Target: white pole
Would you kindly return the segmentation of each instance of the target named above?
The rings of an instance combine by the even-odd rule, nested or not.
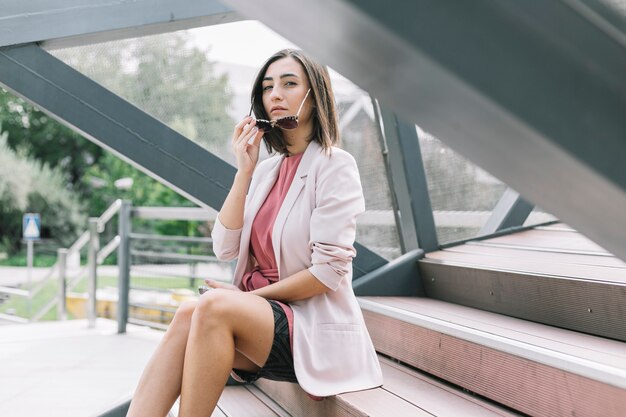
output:
[[[29,292],[28,303],[28,317],[30,318],[32,311],[32,298],[31,294],[32,284],[32,279],[33,257],[34,245],[33,240],[29,239],[27,241],[27,287]]]
[[[67,320],[66,303],[66,275],[67,261],[68,249],[61,248],[57,250],[58,256],[57,255],[58,262],[58,293],[57,316],[57,320]]]
[[[89,218],[89,234],[88,259],[88,306],[87,310],[88,324],[88,328],[94,328],[96,323],[96,318],[97,312],[96,308],[97,304],[96,296],[97,290],[97,254],[99,247],[98,222],[98,218]]]

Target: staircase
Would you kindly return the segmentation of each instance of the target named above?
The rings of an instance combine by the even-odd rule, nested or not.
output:
[[[317,416],[451,416],[580,416],[623,417],[626,413],[626,329],[623,319],[626,273],[626,264],[564,225],[557,225],[481,242],[475,242],[427,254],[419,263],[427,297],[359,297],[367,326],[379,356],[384,375],[384,386],[375,389],[338,395],[319,402],[313,401],[295,384],[260,379],[254,386],[227,387],[214,416],[234,416],[269,415],[302,417]],[[232,397],[246,398],[251,395],[261,411],[238,412],[232,408]],[[521,303],[533,308],[521,308]]]

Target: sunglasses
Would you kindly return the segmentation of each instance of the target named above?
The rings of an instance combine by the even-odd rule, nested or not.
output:
[[[311,89],[309,88],[302,101],[296,115],[282,117],[278,119],[272,120],[256,119],[256,127],[266,133],[276,127],[283,129],[295,129],[298,125],[299,115],[305,101],[310,93]],[[250,111],[248,116],[252,115],[252,111],[254,103],[253,100]]]

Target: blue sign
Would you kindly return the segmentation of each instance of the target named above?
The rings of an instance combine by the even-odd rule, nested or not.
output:
[[[38,240],[40,237],[41,222],[40,218],[40,214],[36,213],[26,213],[23,217],[23,238],[26,240]]]

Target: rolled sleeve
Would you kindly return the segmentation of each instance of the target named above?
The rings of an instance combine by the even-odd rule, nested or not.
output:
[[[339,152],[335,151],[318,179],[316,186],[316,205],[311,216],[310,232],[311,266],[309,270],[312,274],[331,290],[336,291],[344,279],[350,276],[352,259],[356,256],[356,251],[353,247],[356,235],[356,217],[364,211],[364,200],[357,166],[351,155],[346,152]]]
[[[211,234],[213,241],[213,250],[216,256],[219,260],[228,261],[237,258],[238,255],[242,229],[227,229],[221,222],[218,215],[216,219],[214,227]]]
[[[331,290],[336,291],[344,278],[350,271],[350,264],[356,253],[354,248],[342,248],[332,245],[325,245],[318,243],[313,244],[312,265],[309,270],[313,275]]]

